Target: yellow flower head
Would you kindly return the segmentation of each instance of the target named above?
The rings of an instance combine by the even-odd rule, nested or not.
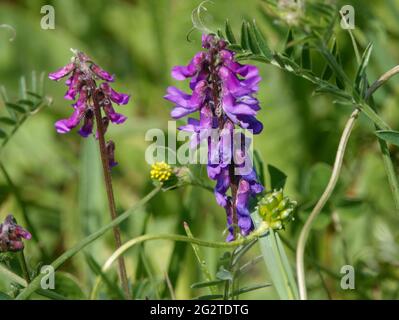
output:
[[[173,173],[172,167],[166,163],[164,162],[156,162],[151,166],[151,170],[150,173],[151,179],[159,181],[159,182],[163,182],[168,181],[171,177]]]

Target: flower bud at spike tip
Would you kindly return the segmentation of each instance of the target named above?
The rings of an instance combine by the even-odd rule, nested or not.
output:
[[[164,162],[156,162],[151,166],[151,170],[150,173],[151,179],[161,182],[165,182],[169,180],[172,176],[173,172],[171,166]]]
[[[275,191],[266,195],[259,201],[257,209],[259,215],[262,219],[265,222],[273,229],[278,230],[284,228],[286,223],[293,220],[293,213],[295,209],[297,204],[295,201],[291,201],[288,197],[284,197],[282,189],[278,191]]]
[[[0,224],[0,252],[13,252],[20,251],[24,249],[24,244],[22,239],[27,239],[27,240],[31,239],[31,234],[26,230],[17,224],[15,219],[12,215],[8,215],[5,220],[4,223]]]

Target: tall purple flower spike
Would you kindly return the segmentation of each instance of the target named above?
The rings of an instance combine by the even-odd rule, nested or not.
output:
[[[129,102],[130,96],[126,94],[116,92],[110,87],[109,83],[114,81],[114,76],[92,62],[90,58],[83,53],[74,51],[75,54],[70,63],[56,71],[49,74],[49,79],[57,81],[68,76],[68,78],[65,83],[69,87],[64,97],[66,100],[77,100],[72,106],[74,110],[70,118],[60,120],[55,123],[55,127],[58,133],[63,134],[78,126],[83,120],[83,124],[78,132],[83,137],[87,137],[93,133],[94,115],[93,94],[96,89],[102,98],[100,103],[107,119],[113,123],[120,124],[124,122],[127,118],[123,115],[115,112],[112,104],[124,105]],[[98,86],[97,81],[104,81]]]
[[[241,235],[246,236],[253,230],[254,226],[250,216],[249,207],[250,199],[263,191],[263,186],[258,182],[256,173],[253,168],[248,172],[237,174],[235,170],[241,167],[235,159],[245,159],[249,157],[247,147],[233,148],[232,142],[236,134],[234,130],[235,126],[251,130],[255,134],[259,134],[263,128],[262,123],[256,119],[256,115],[260,108],[259,103],[255,96],[258,90],[258,84],[261,80],[257,67],[250,65],[242,65],[235,60],[234,53],[226,48],[226,42],[213,35],[202,35],[202,45],[205,50],[197,53],[187,66],[175,66],[172,70],[172,77],[178,80],[190,79],[191,94],[186,93],[175,87],[169,87],[164,98],[176,104],[170,114],[175,120],[195,112],[199,111],[199,119],[188,118],[188,124],[178,128],[192,133],[191,146],[194,147],[204,139],[208,139],[208,177],[216,181],[215,196],[218,204],[225,208],[226,212],[229,234],[226,240],[231,242],[234,238],[234,224],[238,225]],[[219,131],[216,157],[214,152],[209,151],[211,145],[209,135],[204,133],[211,128]],[[231,190],[230,195],[226,194]]]
[[[31,239],[31,234],[26,230],[20,226],[16,224],[15,218],[11,215],[8,215],[5,220],[4,223],[0,224],[0,252],[9,252],[7,251],[15,252],[20,251],[24,249],[24,244],[22,238],[27,240]]]

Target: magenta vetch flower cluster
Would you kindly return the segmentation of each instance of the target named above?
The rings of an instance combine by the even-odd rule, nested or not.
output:
[[[254,134],[259,134],[263,128],[262,123],[256,119],[257,112],[260,108],[259,103],[255,96],[258,90],[258,84],[261,80],[257,67],[250,65],[242,65],[235,60],[234,52],[227,49],[227,43],[213,35],[202,35],[202,45],[205,51],[198,52],[187,66],[177,66],[172,69],[172,76],[178,80],[184,80],[190,77],[190,88],[193,92],[189,95],[175,87],[169,87],[164,98],[176,104],[171,113],[173,119],[178,119],[195,112],[199,111],[199,119],[189,118],[187,125],[178,128],[192,133],[192,146],[196,146],[202,140],[207,139],[208,147],[208,161],[207,170],[209,178],[216,180],[215,195],[217,202],[226,210],[229,233],[226,241],[232,241],[235,237],[234,227],[238,227],[242,236],[248,235],[254,228],[249,209],[250,199],[263,191],[263,187],[258,181],[256,173],[252,167],[248,170],[244,170],[243,163],[249,158],[248,147],[250,140],[242,134],[235,131],[236,125],[240,128],[251,130]],[[219,134],[215,144],[206,132],[217,129]],[[233,145],[237,138],[242,142],[238,147]],[[217,151],[210,149],[211,145],[216,145]]]
[[[27,239],[27,240],[31,239],[31,234],[26,230],[17,224],[13,216],[12,215],[8,215],[5,220],[4,223],[0,224],[0,252],[6,252],[10,251],[13,252],[20,251],[24,249],[24,244],[22,239]]]
[[[84,53],[75,51],[71,62],[66,65],[55,72],[49,74],[49,79],[57,81],[67,76],[69,76],[65,83],[68,87],[67,93],[63,97],[68,100],[77,100],[72,104],[73,112],[70,118],[57,121],[55,125],[57,132],[63,134],[78,126],[83,119],[83,124],[79,130],[79,134],[84,137],[88,137],[93,131],[93,126],[95,121],[94,108],[94,98],[96,98],[105,114],[102,120],[105,131],[110,121],[117,124],[123,123],[127,118],[123,115],[115,112],[112,102],[122,106],[128,103],[130,96],[126,94],[119,93],[113,90],[109,83],[114,81],[114,76],[107,72],[97,65]],[[99,86],[96,81],[103,81]]]

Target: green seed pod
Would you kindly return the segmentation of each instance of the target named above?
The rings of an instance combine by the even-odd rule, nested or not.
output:
[[[291,201],[288,197],[284,196],[282,190],[278,190],[268,194],[263,198],[259,201],[257,209],[260,216],[271,228],[278,230],[284,228],[286,223],[293,220],[293,213],[297,204],[295,201]]]

